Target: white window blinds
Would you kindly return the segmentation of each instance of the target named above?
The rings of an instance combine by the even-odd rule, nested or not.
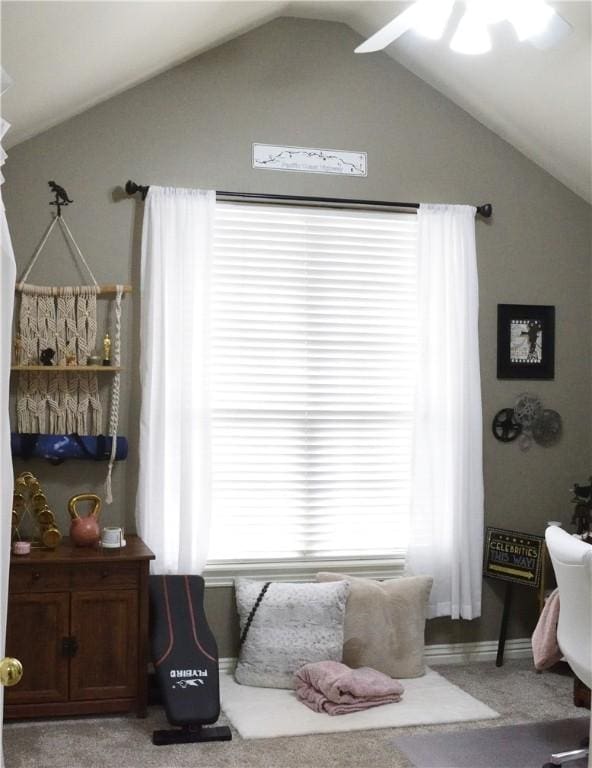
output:
[[[378,557],[400,554],[406,547],[409,508],[411,431],[416,349],[416,216],[406,214],[237,203],[217,203],[212,280],[212,431],[213,507],[209,562]]]

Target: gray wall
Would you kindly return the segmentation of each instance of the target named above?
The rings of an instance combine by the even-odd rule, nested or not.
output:
[[[124,519],[132,529],[137,467],[133,454],[137,444],[138,388],[138,270],[141,205],[125,198],[119,187],[130,177],[140,183],[250,191],[395,200],[494,203],[494,219],[477,223],[481,307],[480,324],[487,524],[542,534],[547,519],[570,520],[569,486],[590,474],[590,206],[456,106],[384,55],[353,56],[360,38],[345,25],[285,18],[260,28],[118,96],[11,150],[6,168],[5,200],[19,267],[25,265],[49,219],[47,179],[57,179],[76,201],[65,213],[100,281],[133,281],[137,294],[127,303],[124,352],[125,377],[122,404],[122,432],[130,437],[132,459],[116,468],[116,501],[102,519],[115,522]],[[496,305],[500,303],[551,304],[556,306],[556,377],[546,383],[496,380]],[[366,150],[370,174],[364,179],[251,170],[251,142]],[[505,445],[494,440],[489,429],[493,415],[526,389],[537,393],[564,418],[564,436],[558,447],[521,452],[517,444]],[[485,584],[483,618],[472,622],[431,621],[428,628],[429,643],[493,639],[497,636],[503,592],[500,582]],[[105,466],[73,462],[56,468],[41,463],[34,465],[66,527],[65,501],[72,493],[101,487]],[[236,629],[231,589],[209,589],[208,607],[222,655],[233,654]],[[71,258],[56,238],[34,280],[73,282]],[[534,590],[519,589],[509,635],[524,636],[531,631],[536,605]]]

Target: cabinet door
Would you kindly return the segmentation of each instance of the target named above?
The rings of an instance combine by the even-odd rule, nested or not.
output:
[[[7,704],[54,702],[62,702],[68,700],[68,658],[64,654],[61,641],[69,635],[69,593],[25,593],[10,596],[8,603],[6,649],[6,655],[18,658],[23,663],[23,678],[14,688],[5,688],[5,700]]]
[[[127,698],[135,697],[137,691],[138,617],[138,596],[136,590],[98,590],[71,593],[71,633],[76,640],[78,648],[70,663],[70,700]]]

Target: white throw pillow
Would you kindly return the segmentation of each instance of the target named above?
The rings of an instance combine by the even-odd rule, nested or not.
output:
[[[300,667],[308,663],[327,660],[341,661],[344,637],[345,607],[350,588],[347,580],[329,583],[293,583],[275,582],[270,584],[255,614],[241,650],[234,677],[239,684],[263,687],[294,688],[293,675]],[[264,582],[240,578],[235,581],[236,599],[242,634],[250,613],[262,589]]]

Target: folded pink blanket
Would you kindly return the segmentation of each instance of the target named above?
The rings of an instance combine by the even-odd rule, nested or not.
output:
[[[535,669],[541,670],[549,668],[558,662],[563,657],[557,642],[557,626],[559,615],[559,590],[555,589],[547,598],[531,639]]]
[[[367,667],[352,669],[339,662],[331,661],[323,661],[306,664],[295,673],[294,679],[297,698],[312,710],[318,712],[325,712],[331,715],[345,714],[399,701],[404,690],[401,683],[374,669]]]

